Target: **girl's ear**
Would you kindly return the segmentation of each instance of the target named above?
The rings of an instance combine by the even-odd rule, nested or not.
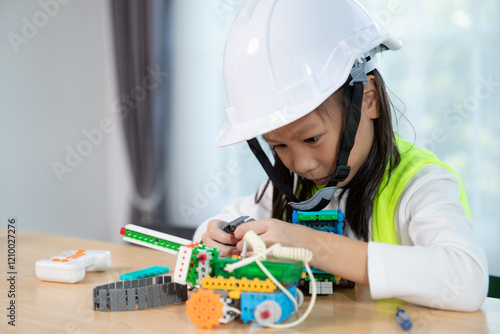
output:
[[[375,77],[372,75],[368,75],[368,84],[364,86],[363,99],[362,108],[362,112],[367,117],[371,119],[375,119],[379,117],[379,111],[378,90]]]

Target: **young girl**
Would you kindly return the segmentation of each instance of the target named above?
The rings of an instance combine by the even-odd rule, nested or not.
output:
[[[227,121],[217,139],[217,145],[225,146],[246,140],[270,177],[254,196],[237,199],[219,215],[201,225],[196,232],[194,239],[221,250],[224,255],[237,254],[243,249],[241,239],[247,231],[254,230],[269,246],[276,243],[310,249],[314,255],[311,265],[317,268],[355,282],[369,285],[372,298],[396,298],[430,307],[453,310],[474,311],[480,308],[485,299],[488,285],[488,273],[485,255],[473,233],[468,203],[461,180],[451,168],[438,160],[436,156],[403,140],[393,132],[390,105],[383,80],[376,67],[374,56],[381,51],[400,49],[401,43],[381,31],[363,8],[354,0],[249,0],[231,27],[225,50],[224,71],[226,90],[230,106],[225,111]],[[305,210],[338,209],[344,212],[346,225],[344,237],[289,223],[293,207]],[[246,214],[257,220],[239,226],[232,235],[221,231],[224,223]],[[261,136],[271,146],[275,162],[273,167],[255,138]]]

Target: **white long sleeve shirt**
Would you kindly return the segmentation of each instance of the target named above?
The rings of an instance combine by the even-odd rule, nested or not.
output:
[[[460,199],[460,183],[457,177],[443,167],[436,165],[426,165],[407,184],[399,200],[394,217],[396,232],[401,245],[392,245],[372,241],[368,242],[368,274],[370,285],[370,291],[372,299],[395,298],[433,308],[461,311],[475,311],[480,308],[486,297],[488,286],[488,272],[486,256],[474,234],[472,223],[467,217]],[[269,186],[260,202],[255,204],[255,195],[236,199],[219,214],[204,222],[199,226],[194,236],[194,241],[199,241],[206,230],[208,221],[216,218],[227,222],[245,214],[257,220],[270,218],[272,209],[272,187]],[[345,200],[337,201],[340,191],[338,189],[333,199],[326,209],[339,209],[345,212]],[[346,227],[347,237],[354,237]]]

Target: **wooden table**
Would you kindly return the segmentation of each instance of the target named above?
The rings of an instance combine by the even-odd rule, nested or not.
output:
[[[7,259],[7,228],[0,228],[1,270],[2,276],[0,288],[0,332],[31,333],[163,333],[210,332],[205,329],[201,330],[189,321],[184,303],[138,311],[120,312],[103,312],[93,311],[92,291],[95,286],[118,281],[120,274],[156,265],[169,266],[173,273],[176,256],[133,245],[122,245],[22,230],[16,230],[16,327],[8,326],[7,308],[11,299],[6,296],[9,289]],[[434,310],[400,302],[396,300],[378,301],[371,300],[368,287],[359,285],[352,289],[339,290],[328,296],[318,296],[313,312],[301,325],[288,330],[266,329],[236,321],[211,328],[218,333],[275,333],[279,332],[298,333],[403,333],[395,318],[396,306],[401,305],[406,309],[414,323],[411,333],[500,333],[500,300],[488,298],[479,312],[467,313]],[[35,261],[52,256],[69,249],[106,249],[112,252],[112,267],[105,272],[87,273],[84,281],[74,284],[55,283],[39,281],[35,276]],[[306,309],[309,300],[307,296],[301,311]]]

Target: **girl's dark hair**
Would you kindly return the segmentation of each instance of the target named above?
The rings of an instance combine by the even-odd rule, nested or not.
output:
[[[374,75],[378,89],[379,117],[373,120],[374,124],[374,139],[369,155],[356,174],[343,189],[340,196],[341,198],[350,190],[346,199],[345,222],[358,239],[369,241],[369,223],[373,210],[373,201],[378,191],[383,175],[388,167],[389,177],[393,169],[397,167],[401,158],[395,143],[395,137],[392,125],[391,105],[384,82],[377,69],[368,74]],[[316,187],[314,182],[295,175],[282,162],[277,155],[273,152],[275,160],[275,168],[278,174],[287,186],[296,191],[297,200],[302,201],[311,198]],[[272,218],[288,221],[291,220],[293,208],[287,204],[287,199],[277,188],[273,186]],[[342,105],[343,113],[343,127],[353,128],[352,117],[345,117],[351,101],[347,98],[346,89],[353,89],[346,83],[331,96]],[[256,194],[256,203],[260,202],[266,189],[270,183],[270,179],[261,193]]]

